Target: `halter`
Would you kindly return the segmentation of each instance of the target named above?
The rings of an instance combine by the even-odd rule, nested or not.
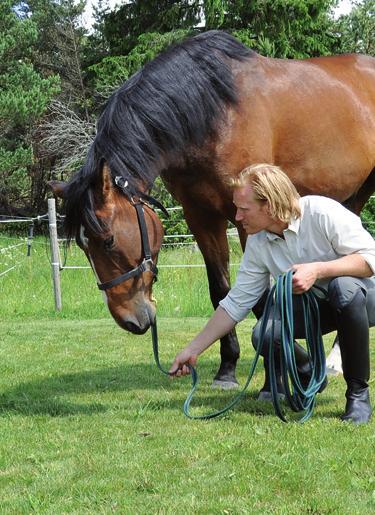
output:
[[[131,204],[135,207],[137,215],[138,223],[140,229],[142,246],[142,254],[143,260],[138,266],[110,280],[103,283],[97,283],[98,288],[101,290],[106,290],[120,284],[125,281],[142,274],[147,271],[153,272],[154,277],[154,282],[157,278],[158,270],[156,264],[152,259],[146,223],[145,221],[143,204],[153,209],[157,207],[163,211],[166,216],[169,216],[165,208],[157,200],[150,196],[145,194],[137,199],[127,190],[128,182],[121,176],[116,176],[114,181],[116,185],[126,196]]]

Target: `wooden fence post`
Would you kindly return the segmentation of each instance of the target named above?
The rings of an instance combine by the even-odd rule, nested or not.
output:
[[[51,257],[52,275],[54,292],[55,308],[56,310],[61,311],[62,307],[61,293],[60,276],[60,259],[57,235],[56,209],[55,204],[55,199],[48,199],[48,210],[49,228],[51,251]]]

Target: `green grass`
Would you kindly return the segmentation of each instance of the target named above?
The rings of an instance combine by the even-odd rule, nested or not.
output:
[[[271,407],[254,399],[262,381],[262,373],[259,369],[246,397],[237,408],[221,419],[207,422],[192,421],[185,418],[180,409],[190,386],[189,379],[171,381],[158,372],[153,362],[149,334],[136,337],[123,332],[110,320],[46,320],[2,322],[0,406],[0,513],[187,513],[367,514],[375,511],[375,477],[373,463],[375,436],[373,423],[363,427],[354,427],[340,422],[337,417],[343,408],[344,381],[334,377],[324,394],[319,396],[313,418],[305,424],[283,424],[274,415]],[[160,318],[159,327],[162,362],[169,364],[177,350],[197,332],[205,320],[197,318],[171,319]],[[213,347],[199,362],[201,385],[193,406],[206,412],[217,408],[229,401],[233,393],[212,390],[209,385],[218,362],[218,349]],[[249,343],[250,328],[248,321],[241,324],[239,329],[243,353],[238,372],[239,379],[243,384],[252,355]]]
[[[305,424],[284,424],[275,417],[272,407],[255,399],[264,377],[260,366],[246,396],[236,408],[220,419],[205,422],[188,420],[182,413],[182,405],[190,388],[189,378],[171,381],[160,373],[153,362],[150,333],[134,337],[117,327],[106,311],[90,270],[63,271],[63,312],[54,313],[49,270],[42,242],[37,240],[32,258],[24,258],[23,265],[0,279],[0,513],[76,514],[91,513],[160,514],[190,513],[209,514],[375,514],[374,423],[359,427],[341,423],[338,418],[343,409],[345,386],[342,377],[331,378],[328,388],[319,396],[313,417]],[[165,366],[170,364],[176,352],[198,332],[207,318],[180,316],[188,307],[169,311],[162,305],[168,301],[170,307],[179,305],[167,299],[173,279],[173,293],[185,282],[192,291],[197,283],[182,278],[187,269],[179,269],[179,275],[166,280],[167,269],[162,269],[159,284],[159,330],[161,359]],[[234,393],[211,390],[210,383],[218,365],[219,353],[216,344],[199,360],[200,387],[193,404],[194,413],[208,412],[224,406]],[[250,319],[240,324],[238,330],[242,351],[237,378],[243,385],[253,354],[250,342]],[[210,313],[209,302],[202,289],[196,297]],[[0,255],[0,273],[14,256]],[[324,341],[328,351],[334,335],[328,335]],[[372,328],[372,356],[374,364],[375,332]],[[84,264],[83,256],[77,252],[74,262]],[[199,255],[192,253],[191,259],[199,260]],[[204,283],[204,274],[196,280]]]
[[[30,258],[26,257],[26,246],[20,246],[0,254],[0,274],[15,263],[22,262],[18,267],[0,278],[1,297],[7,300],[2,306],[0,317],[9,318],[32,318],[39,317],[88,319],[89,318],[109,318],[108,312],[96,284],[96,280],[91,269],[66,269],[61,272],[61,284],[63,309],[61,313],[55,313],[48,242],[41,238],[35,238]],[[209,316],[212,311],[212,306],[209,299],[205,268],[170,268],[171,265],[204,265],[201,253],[192,247],[176,249],[165,249],[160,253],[159,264],[160,268],[158,279],[154,286],[154,295],[157,300],[159,316]],[[66,266],[88,266],[88,262],[82,251],[74,243],[68,252]],[[232,263],[240,263],[241,253],[238,243],[233,243],[232,248]],[[0,248],[19,243],[20,239],[3,238],[0,233]],[[231,273],[234,277],[237,267],[232,267]],[[173,292],[169,287],[173,283]],[[63,259],[63,248],[61,252]]]

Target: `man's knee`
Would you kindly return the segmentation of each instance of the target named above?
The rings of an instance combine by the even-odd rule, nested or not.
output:
[[[333,308],[340,311],[351,305],[355,304],[357,307],[361,306],[365,307],[366,303],[366,291],[360,283],[360,280],[354,277],[345,276],[341,277],[338,277],[331,280],[328,287],[328,296],[329,302]]]

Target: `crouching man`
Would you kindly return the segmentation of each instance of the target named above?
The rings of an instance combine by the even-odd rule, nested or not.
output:
[[[254,308],[258,317],[262,317],[261,300],[268,288],[270,274],[275,278],[288,270],[293,269],[294,318],[296,338],[304,338],[304,323],[300,295],[316,285],[325,290],[326,294],[318,300],[323,335],[337,329],[340,345],[344,377],[347,384],[345,412],[340,419],[358,424],[367,423],[371,416],[368,381],[370,372],[369,355],[369,327],[375,325],[375,241],[363,227],[359,218],[336,201],[320,196],[307,196],[301,198],[286,174],[278,167],[266,164],[257,164],[244,169],[233,183],[233,201],[236,207],[236,221],[241,223],[248,236],[245,251],[235,284],[201,332],[176,357],[169,371],[178,376],[189,374],[189,365],[195,365],[200,354],[217,340],[226,334]],[[296,358],[302,381],[308,383],[311,373],[307,352],[296,343],[295,348]],[[253,345],[258,345],[259,321],[253,332]],[[267,393],[267,356],[265,356],[266,380],[263,392]],[[278,391],[283,394],[282,379],[278,378]],[[276,329],[275,342],[281,338]]]

